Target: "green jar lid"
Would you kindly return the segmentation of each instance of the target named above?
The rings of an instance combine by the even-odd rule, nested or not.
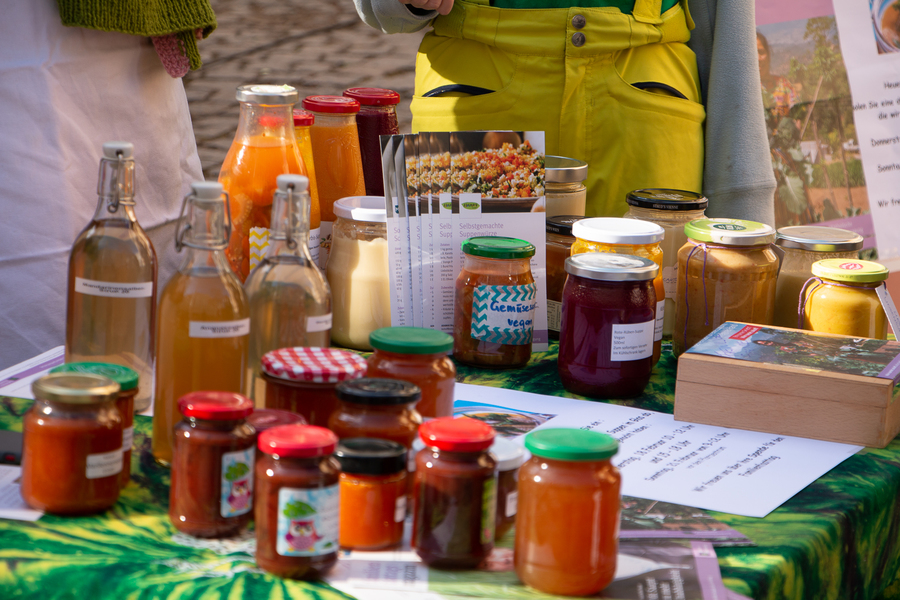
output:
[[[860,260],[835,258],[822,260],[813,263],[811,269],[812,275],[835,281],[855,283],[871,283],[884,281],[888,278],[889,272],[887,268],[876,262]]]
[[[453,347],[453,337],[442,331],[417,327],[385,327],[372,332],[369,337],[369,342],[374,349],[403,354],[412,354],[419,355],[443,353],[449,353]]]
[[[568,461],[591,461],[606,460],[617,454],[619,445],[616,439],[609,435],[597,431],[569,428],[553,428],[549,429],[540,429],[527,434],[524,441],[525,447],[536,456],[552,459]]]
[[[125,391],[133,389],[137,387],[139,382],[139,375],[137,371],[128,367],[112,363],[96,362],[76,362],[74,363],[67,363],[54,368],[49,371],[51,373],[87,373],[99,375],[106,377],[119,384],[121,391]]]
[[[473,237],[466,240],[462,243],[462,249],[465,254],[487,258],[500,259],[516,259],[529,258],[535,254],[535,247],[527,241],[515,238],[494,236],[486,236],[484,237]]]
[[[773,228],[765,224],[753,221],[736,219],[711,218],[693,220],[684,226],[684,231],[687,237],[695,241],[706,242],[724,245],[747,246],[768,245],[775,241],[776,233]]]

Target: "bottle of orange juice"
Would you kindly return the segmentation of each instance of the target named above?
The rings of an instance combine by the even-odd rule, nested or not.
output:
[[[315,120],[314,114],[300,109],[293,109],[293,120],[296,139],[302,160],[307,171],[308,183],[308,190],[310,198],[309,241],[309,251],[315,265],[319,265],[319,250],[321,233],[320,226],[320,205],[316,181],[310,128]]]
[[[237,88],[236,99],[241,103],[239,122],[235,137],[220,170],[219,181],[230,196],[232,229],[230,241],[225,252],[231,268],[243,283],[250,271],[250,233],[252,228],[268,229],[271,218],[271,205],[278,175],[286,173],[307,175],[306,170],[295,140],[292,109],[299,98],[296,88],[285,85],[246,85]]]

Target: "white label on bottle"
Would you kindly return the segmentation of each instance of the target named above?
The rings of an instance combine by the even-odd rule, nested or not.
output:
[[[654,341],[658,341],[662,339],[665,307],[665,301],[664,299],[657,302],[654,337]]]
[[[123,428],[122,447],[122,452],[126,452],[132,450],[133,442],[133,438],[134,426]]]
[[[86,279],[76,276],[74,288],[75,292],[93,296],[125,298],[147,298],[152,296],[153,292],[153,282],[137,283],[122,283],[106,282]]]
[[[548,328],[550,331],[559,332],[561,328],[561,312],[562,304],[563,303],[551,300],[547,300],[547,310]]]
[[[613,324],[612,329],[612,343],[610,361],[629,361],[652,357],[655,327],[656,320],[643,323],[631,324]]]
[[[339,520],[339,484],[325,487],[308,489],[280,488],[278,494],[276,545],[277,554],[283,556],[318,556],[337,551]]]
[[[189,337],[194,338],[223,338],[238,337],[249,335],[250,329],[250,318],[229,321],[189,321]]]
[[[506,499],[505,514],[507,518],[515,516],[517,513],[517,509],[518,491],[513,491],[508,494]]]
[[[407,508],[407,499],[405,494],[401,494],[396,500],[395,507],[394,521],[398,523],[404,521],[406,516]]]
[[[221,477],[220,510],[221,516],[226,518],[245,514],[251,511],[253,507],[252,503],[254,483],[255,447],[242,450],[223,453],[221,461]]]
[[[86,474],[87,479],[96,479],[103,478],[119,474],[122,470],[123,466],[122,448],[110,452],[87,455]]]
[[[309,240],[309,249],[312,260],[317,266],[319,263],[320,248],[321,238],[321,228],[310,229]]]
[[[313,316],[307,317],[307,332],[318,332],[330,330],[332,326],[332,312],[325,315]]]

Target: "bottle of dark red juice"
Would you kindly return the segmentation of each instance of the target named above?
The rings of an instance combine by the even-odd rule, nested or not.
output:
[[[380,136],[398,134],[399,130],[396,107],[400,100],[399,94],[391,90],[378,88],[351,88],[344,91],[343,95],[357,100],[360,105],[360,110],[356,117],[364,175],[366,195],[384,196],[380,140]]]

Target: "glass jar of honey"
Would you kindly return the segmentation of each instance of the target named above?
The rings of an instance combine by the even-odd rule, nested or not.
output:
[[[565,261],[570,255],[572,244],[576,241],[572,231],[572,226],[575,222],[584,218],[583,216],[563,215],[552,217],[548,216],[546,220],[546,263],[547,285],[547,305],[549,338],[558,339],[561,319],[562,299],[562,291],[566,280]]]
[[[817,261],[811,267],[813,277],[806,284],[801,292],[804,299],[802,329],[812,331],[857,337],[887,339],[887,317],[876,291],[888,277],[890,271],[879,263],[852,259],[837,258]]]
[[[384,196],[384,190],[382,170],[382,156],[379,136],[399,134],[399,128],[396,107],[400,101],[400,94],[390,89],[357,87],[345,90],[342,95],[357,100],[361,106],[356,118],[365,185],[365,194],[373,196]]]
[[[620,513],[620,473],[609,461],[618,449],[618,442],[608,434],[582,429],[541,429],[525,435],[525,446],[533,455],[520,469],[518,507],[514,554],[515,571],[523,583],[544,593],[572,596],[592,595],[605,587],[613,580],[617,558],[617,541]]]
[[[53,373],[37,379],[32,385],[35,402],[23,418],[23,433],[22,470],[20,491],[25,502],[33,508],[55,514],[68,515],[87,514],[101,512],[116,503],[120,488],[120,474],[123,468],[122,451],[122,421],[115,404],[120,385],[105,377],[90,373]]]
[[[420,389],[410,382],[392,379],[365,378],[339,383],[335,390],[339,403],[329,420],[328,427],[341,439],[362,437],[387,439],[399,443],[405,448],[410,448],[423,419],[414,407],[421,397]]]
[[[547,155],[545,159],[545,178],[546,212],[548,217],[560,215],[584,215],[586,206],[586,187],[583,182],[587,179],[588,166],[586,162],[575,159],[557,156]]]

